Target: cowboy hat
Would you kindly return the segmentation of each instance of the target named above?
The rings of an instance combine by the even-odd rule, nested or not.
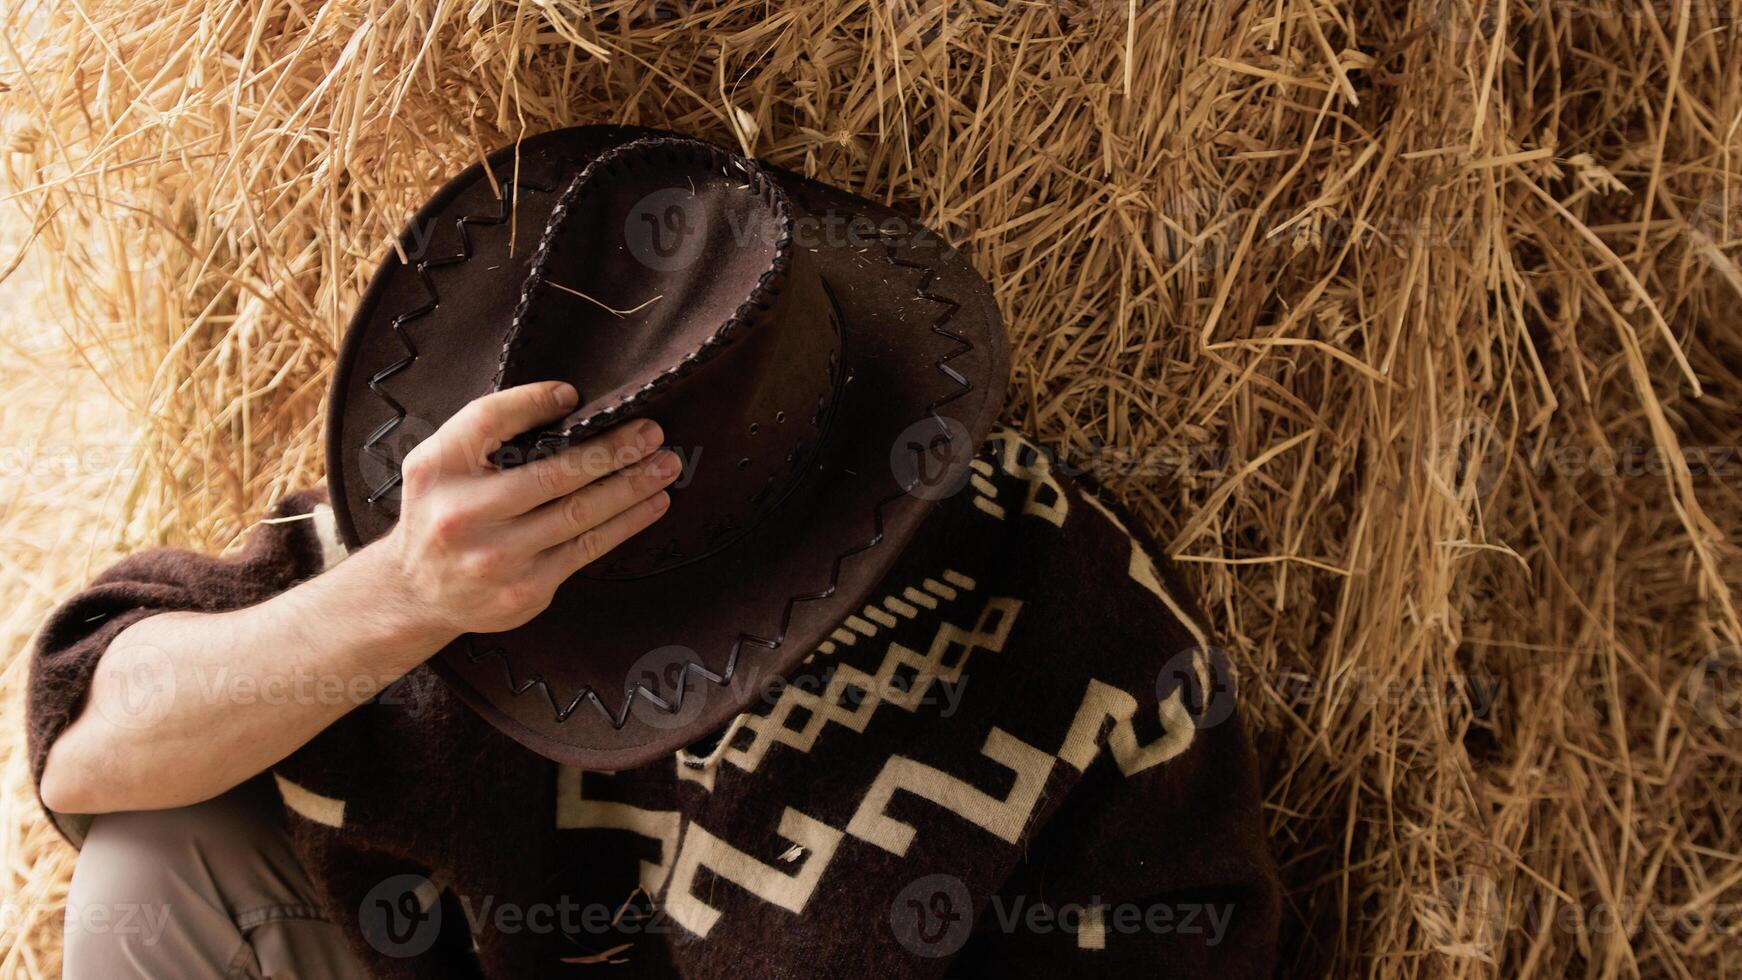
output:
[[[612,771],[642,764],[717,730],[857,612],[936,502],[966,481],[970,457],[1002,407],[1009,355],[988,284],[938,235],[887,207],[698,140],[641,128],[588,125],[534,136],[463,171],[416,214],[365,291],[346,335],[331,386],[327,441],[330,496],[342,537],[354,549],[386,534],[398,517],[399,461],[469,400],[496,389],[541,380],[569,380],[582,395],[578,409],[559,423],[509,442],[493,461],[509,467],[635,417],[655,418],[686,465],[664,518],[564,583],[545,612],[508,633],[463,636],[436,655],[431,665],[476,712],[531,749],[565,764]]]

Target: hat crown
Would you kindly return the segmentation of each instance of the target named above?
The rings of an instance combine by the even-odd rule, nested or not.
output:
[[[652,575],[724,549],[782,504],[812,466],[841,378],[841,323],[811,254],[793,241],[794,204],[756,163],[699,141],[662,137],[632,141],[601,155],[574,177],[554,202],[500,354],[496,389],[542,380],[568,380],[580,392],[580,406],[557,426],[525,434],[498,456],[505,466],[567,446],[635,417],[653,417],[685,464],[668,515],[657,525],[582,573],[603,579]]]

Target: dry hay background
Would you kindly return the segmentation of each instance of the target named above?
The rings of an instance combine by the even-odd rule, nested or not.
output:
[[[25,637],[51,601],[121,550],[154,543],[229,548],[273,499],[322,478],[318,412],[340,329],[390,233],[441,179],[496,145],[568,123],[617,120],[688,130],[903,205],[948,230],[996,285],[1017,354],[1009,418],[1084,465],[1147,518],[1203,596],[1242,672],[1244,709],[1264,757],[1269,826],[1286,881],[1288,974],[1387,977],[1718,977],[1742,975],[1742,751],[1736,549],[1742,285],[1742,77],[1736,0],[1430,0],[1424,3],[903,0],[543,2],[125,2],[55,5],[6,0],[2,42],[9,248],[34,243],[7,287],[3,591],[9,738],[0,818],[7,880],[0,974],[52,976],[68,852],[36,814],[20,759],[16,705]],[[1169,846],[1192,846],[1185,828],[1163,828]]]

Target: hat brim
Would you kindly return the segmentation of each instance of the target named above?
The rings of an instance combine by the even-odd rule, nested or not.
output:
[[[783,507],[720,553],[655,575],[629,580],[571,577],[544,613],[508,633],[464,636],[437,654],[431,665],[475,711],[528,748],[565,764],[608,771],[638,766],[694,742],[749,707],[774,681],[865,612],[862,605],[941,496],[967,477],[967,463],[1002,407],[1008,371],[1008,349],[990,289],[969,263],[938,236],[891,209],[821,183],[767,167],[812,219],[794,239],[813,252],[842,318],[846,376],[817,465]],[[501,151],[452,180],[415,216],[400,239],[405,258],[391,254],[366,290],[342,347],[330,394],[327,445],[330,494],[341,535],[353,549],[377,539],[397,520],[397,461],[468,401],[490,391],[499,343],[546,214],[564,180],[601,151],[653,132],[632,127],[590,126],[547,133]]]

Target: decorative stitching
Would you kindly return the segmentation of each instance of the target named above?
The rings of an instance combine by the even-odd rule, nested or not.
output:
[[[785,601],[778,635],[772,639],[742,632],[735,641],[723,671],[717,674],[698,661],[688,661],[675,698],[670,703],[639,683],[626,694],[621,711],[614,716],[590,685],[584,688],[565,706],[560,704],[545,678],[535,672],[523,682],[516,680],[513,664],[500,645],[478,651],[475,634],[464,634],[468,660],[472,665],[493,654],[501,660],[510,695],[518,697],[534,687],[541,689],[558,723],[565,723],[583,700],[591,702],[616,731],[624,726],[637,695],[673,715],[681,710],[689,673],[723,687],[733,677],[746,642],[776,651],[785,640],[797,603],[829,598],[837,590],[843,561],[879,545],[884,537],[884,509],[910,492],[911,486],[880,499],[873,509],[874,530],[870,539],[833,559],[829,584],[822,590],[794,595]],[[424,304],[396,316],[389,325],[407,355],[370,376],[369,390],[396,413],[366,438],[363,447],[395,473],[366,497],[373,506],[401,482],[397,463],[375,447],[404,420],[407,410],[381,388],[383,383],[415,362],[419,354],[404,326],[436,309],[441,298],[429,270],[462,263],[473,256],[468,224],[487,226],[505,223],[517,193],[503,193],[497,198],[498,210],[495,215],[463,215],[455,220],[462,244],[458,254],[420,262],[413,268],[429,295]],[[937,272],[928,266],[900,258],[890,237],[880,236],[890,264],[921,271],[922,275],[914,290],[917,297],[946,306],[930,326],[931,332],[956,342],[956,348],[940,356],[933,366],[958,386],[957,390],[928,404],[926,413],[937,422],[946,439],[954,439],[937,410],[972,392],[974,385],[948,362],[976,349],[966,336],[945,328],[960,308],[960,302],[930,291]],[[759,292],[777,271],[783,274],[791,251],[783,246],[790,241],[791,219],[787,212],[775,265],[765,272],[757,287]],[[570,430],[565,436],[609,412],[619,412],[651,395],[652,381],[629,401],[601,412]],[[752,301],[748,300],[702,348],[731,333]],[[554,188],[522,178],[505,182],[504,189],[551,192]],[[580,165],[584,171],[600,158],[584,163],[566,154],[558,159],[557,167]],[[662,387],[675,378],[688,359],[654,380]],[[764,187],[780,192],[759,166],[752,171],[762,178]],[[547,245],[553,228],[548,222],[541,250]],[[577,190],[579,174],[567,190]],[[523,304],[533,284],[522,295]],[[535,256],[535,269],[542,268]]]
[[[637,696],[672,715],[681,710],[690,674],[721,687],[729,683],[736,672],[741,652],[747,643],[777,650],[785,640],[797,603],[829,598],[837,589],[843,562],[880,544],[884,538],[883,513],[886,506],[908,495],[911,485],[880,500],[873,509],[874,531],[870,540],[839,555],[832,563],[829,585],[822,590],[794,595],[786,600],[777,637],[771,639],[740,631],[722,672],[715,673],[699,661],[686,661],[684,676],[678,683],[676,697],[669,702],[638,682],[625,694],[622,709],[614,715],[590,685],[582,688],[566,705],[560,703],[541,673],[534,672],[523,681],[517,679],[511,658],[500,645],[479,649],[475,634],[464,634],[468,663],[475,664],[493,655],[500,660],[509,691],[515,698],[536,687],[542,692],[558,724],[565,723],[584,701],[592,704],[615,731],[623,729]],[[967,337],[945,327],[962,305],[951,298],[930,292],[937,271],[925,265],[900,258],[889,236],[880,236],[892,264],[921,271],[922,276],[915,290],[917,297],[946,306],[930,327],[931,332],[956,342],[957,347],[939,357],[933,366],[958,386],[956,391],[927,405],[927,414],[937,421],[947,440],[954,438],[937,411],[972,391],[975,386],[948,362],[976,349]]]
[[[399,462],[378,448],[379,443],[403,422],[407,414],[405,408],[382,388],[382,384],[414,363],[419,356],[416,346],[404,328],[407,323],[425,316],[438,307],[441,298],[429,270],[458,264],[471,260],[473,248],[467,225],[493,226],[507,222],[511,212],[510,201],[515,200],[521,188],[549,194],[555,188],[523,179],[510,179],[505,182],[497,200],[498,213],[491,215],[463,215],[454,220],[460,236],[460,251],[453,255],[419,262],[412,268],[429,295],[422,305],[398,315],[390,322],[392,333],[405,351],[405,356],[373,374],[367,382],[370,391],[393,411],[394,417],[382,423],[364,441],[362,450],[384,464],[392,474],[381,486],[370,490],[366,502],[376,506],[387,494],[400,485],[402,478]],[[571,162],[566,156],[559,164]]]
[[[497,373],[492,387],[500,388],[510,355],[525,342],[522,333],[531,317],[534,295],[543,288],[554,243],[572,207],[598,186],[597,173],[603,169],[614,176],[644,163],[630,153],[663,152],[667,162],[687,163],[742,176],[752,191],[762,197],[777,219],[778,230],[773,257],[748,296],[708,339],[638,388],[622,396],[616,404],[610,405],[563,429],[534,434],[529,452],[502,457],[528,459],[532,452],[559,448],[572,443],[580,435],[607,427],[648,401],[652,396],[712,358],[773,305],[791,264],[793,220],[790,203],[781,187],[753,161],[731,155],[705,142],[681,138],[650,137],[632,140],[604,152],[573,177],[554,203],[499,357]]]

